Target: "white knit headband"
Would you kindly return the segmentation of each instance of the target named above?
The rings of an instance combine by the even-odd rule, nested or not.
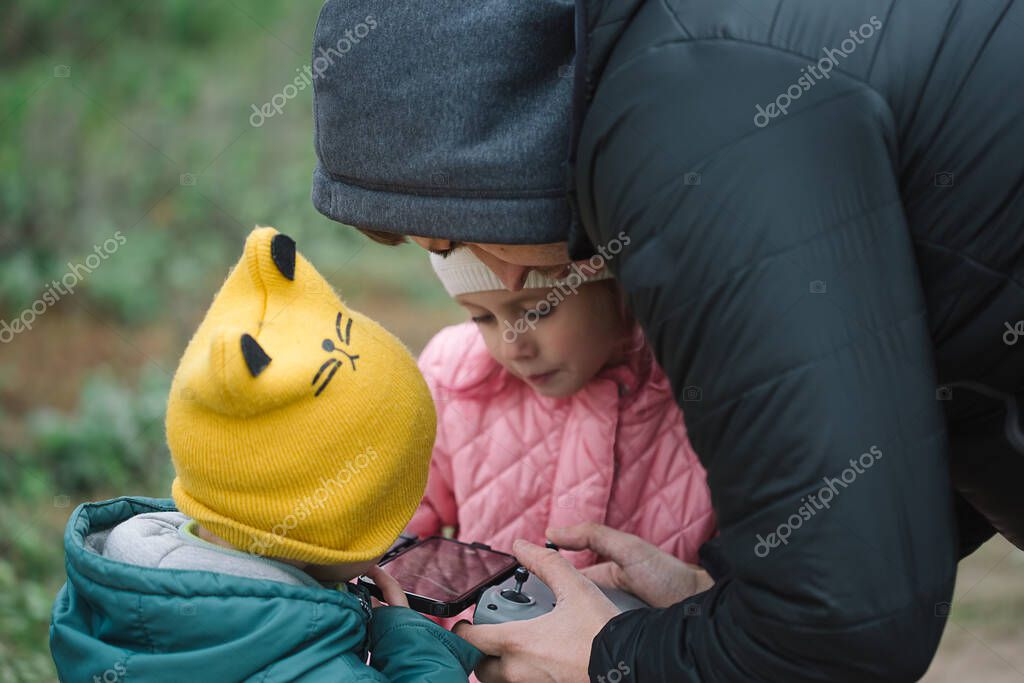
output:
[[[430,258],[435,272],[450,296],[477,292],[501,290],[507,289],[493,272],[473,254],[469,248],[458,248],[446,257],[431,253]],[[560,279],[549,278],[536,270],[530,271],[524,284],[524,289],[556,287],[571,280],[576,280],[575,285],[613,278],[608,268],[604,267],[595,274],[587,276],[579,269],[574,269],[567,277]]]

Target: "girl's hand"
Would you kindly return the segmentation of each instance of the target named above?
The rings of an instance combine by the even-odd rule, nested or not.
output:
[[[383,596],[383,601],[392,606],[409,607],[407,597],[400,585],[396,580],[381,567],[375,565],[365,573],[380,589]]]

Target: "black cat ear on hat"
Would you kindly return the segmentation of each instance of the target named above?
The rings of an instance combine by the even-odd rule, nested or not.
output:
[[[296,242],[288,236],[279,233],[271,241],[271,257],[278,270],[287,279],[293,281],[294,277],[296,252]],[[251,374],[254,378],[259,376],[273,360],[250,334],[243,334],[240,340],[243,357]]]
[[[255,339],[248,334],[243,334],[241,338],[241,350],[249,371],[254,378],[259,376],[272,360],[270,356],[266,353]]]
[[[278,233],[272,240],[271,245],[271,256],[275,265],[284,277],[292,281],[294,280],[296,253],[296,244],[294,240],[287,235]]]

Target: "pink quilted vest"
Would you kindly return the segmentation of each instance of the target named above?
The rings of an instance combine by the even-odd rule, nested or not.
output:
[[[458,540],[483,542],[507,553],[516,537],[543,544],[546,528],[595,521],[637,535],[685,561],[696,563],[698,547],[714,534],[715,526],[705,472],[689,442],[681,413],[672,396],[669,384],[645,343],[625,364],[604,370],[576,394],[559,400],[541,396],[504,370],[489,354],[474,324],[466,323],[446,328],[434,336],[418,361],[434,396],[438,415],[438,431],[426,494],[409,528],[421,536],[439,533],[443,526],[456,526]],[[593,564],[597,559],[590,551],[564,554],[579,568]]]

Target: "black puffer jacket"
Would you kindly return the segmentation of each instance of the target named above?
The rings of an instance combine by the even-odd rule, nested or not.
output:
[[[1024,30],[1024,4],[1006,0],[809,1],[683,0],[592,2],[577,5],[582,15],[579,111],[585,110],[575,163],[578,206],[590,242],[609,251],[629,242],[611,261],[685,409],[691,439],[706,464],[721,531],[714,558],[722,576],[713,590],[669,609],[630,612],[612,621],[595,640],[589,673],[594,681],[911,681],[924,674],[944,627],[958,557],[992,533],[990,522],[1020,546],[1024,540],[1024,447],[1015,410],[1024,387],[1024,336],[1016,340],[1016,322],[1024,319]],[[583,253],[583,234],[572,240]]]

